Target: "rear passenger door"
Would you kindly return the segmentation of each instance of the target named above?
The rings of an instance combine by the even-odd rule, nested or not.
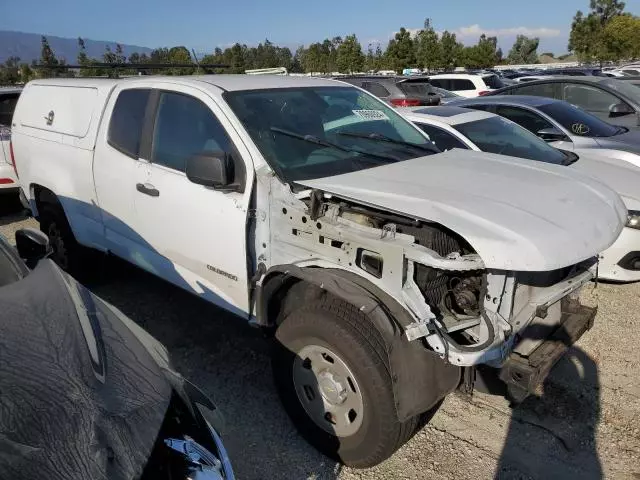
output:
[[[186,86],[169,84],[154,91],[153,124],[147,139],[149,151],[149,175],[143,186],[136,191],[134,206],[139,220],[140,230],[152,250],[145,252],[150,269],[164,278],[222,307],[244,316],[248,309],[247,218],[253,180],[253,166],[248,152],[237,133],[213,99],[202,91]],[[234,159],[235,182],[241,183],[241,191],[222,191],[192,183],[185,174],[188,157],[212,151],[225,152]]]
[[[109,120],[101,123],[94,155],[93,178],[104,231],[104,247],[121,257],[139,265],[139,252],[149,246],[139,231],[138,219],[134,207],[134,199],[137,183],[144,183],[148,175],[148,164],[140,147],[151,92],[151,88],[127,88],[117,87],[110,97],[103,118]]]

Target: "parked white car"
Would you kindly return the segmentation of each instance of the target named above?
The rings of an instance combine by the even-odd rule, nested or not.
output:
[[[72,270],[94,266],[83,257],[83,246],[111,253],[275,333],[273,375],[284,406],[303,436],[323,452],[355,467],[368,467],[386,459],[424,424],[441,400],[460,385],[472,391],[477,364],[490,365],[518,400],[538,387],[563,352],[592,325],[596,310],[580,305],[576,294],[594,275],[596,255],[614,243],[625,223],[628,211],[615,191],[572,169],[478,152],[438,152],[419,129],[386,104],[360,88],[321,78],[262,75],[214,75],[210,76],[36,80],[26,86],[16,108],[12,141],[20,182],[33,213],[51,239],[56,261]]]
[[[14,110],[22,88],[11,87],[0,88],[0,193],[12,193],[18,191],[18,185],[16,175],[12,163],[11,149],[10,145],[11,133],[11,124]]]
[[[626,227],[613,245],[601,254],[598,273],[600,278],[615,281],[640,281],[640,187],[640,169],[624,161],[597,155],[597,150],[590,149],[579,154],[554,148],[532,133],[510,120],[489,112],[455,107],[440,107],[426,108],[401,108],[403,115],[421,128],[438,147],[445,151],[454,148],[458,148],[495,153],[567,166],[580,171],[606,184],[617,192],[624,201],[629,212]]]
[[[494,90],[502,88],[506,86],[498,76],[494,74],[450,74],[445,74],[431,75],[428,82],[435,87],[444,89],[464,97],[471,98],[484,95]]]

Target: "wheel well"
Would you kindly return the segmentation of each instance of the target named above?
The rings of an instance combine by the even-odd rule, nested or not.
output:
[[[38,218],[42,209],[45,205],[49,205],[56,206],[62,208],[59,200],[55,193],[49,189],[43,186],[36,184],[31,186],[34,197],[36,210],[33,215]]]
[[[265,284],[266,302],[264,311],[266,315],[260,321],[267,326],[277,327],[292,310],[304,304],[305,301],[315,300],[328,293],[316,285],[301,279],[278,272],[268,277]]]
[[[393,298],[357,275],[341,270],[317,268],[302,268],[291,265],[272,267],[265,277],[258,292],[256,313],[259,325],[274,328],[284,321],[292,310],[326,295],[335,297],[356,307],[381,335],[387,347],[388,360],[394,379],[393,387],[398,419],[403,421],[427,411],[459,385],[461,368],[443,362],[437,354],[427,348],[425,344],[416,341],[410,342],[405,338],[404,330],[413,320],[404,308]]]

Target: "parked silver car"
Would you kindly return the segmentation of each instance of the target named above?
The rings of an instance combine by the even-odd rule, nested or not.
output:
[[[564,150],[575,151],[587,149],[598,149],[599,155],[626,161],[640,167],[640,131],[610,124],[569,103],[544,97],[507,95],[503,96],[493,96],[459,100],[449,103],[449,105],[487,111],[506,117],[542,138],[556,147]]]

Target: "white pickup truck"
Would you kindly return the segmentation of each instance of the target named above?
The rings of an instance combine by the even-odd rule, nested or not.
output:
[[[416,127],[366,91],[337,81],[301,77],[220,75],[166,78],[37,80],[25,86],[13,119],[13,149],[21,186],[33,213],[51,239],[55,260],[72,271],[94,266],[84,260],[83,249],[89,247],[118,256],[274,333],[273,374],[285,408],[303,435],[320,450],[352,466],[367,467],[386,459],[419,428],[447,394],[460,386],[471,392],[484,364],[505,382],[514,398],[535,391],[565,349],[591,327],[595,311],[578,303],[578,289],[593,277],[597,254],[612,244],[622,229],[628,212],[619,197],[605,185],[567,168],[477,152],[454,150],[441,154]]]

